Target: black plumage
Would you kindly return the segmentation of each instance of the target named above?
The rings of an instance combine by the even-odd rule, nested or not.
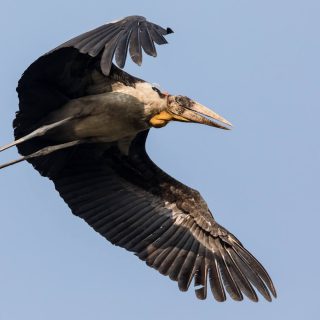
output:
[[[268,274],[259,262],[246,250],[237,238],[215,221],[205,202],[199,193],[177,181],[158,168],[151,160],[145,150],[145,143],[149,130],[143,130],[135,135],[129,143],[127,152],[123,152],[116,142],[82,144],[28,160],[42,175],[51,178],[56,189],[75,215],[85,220],[92,228],[114,244],[133,252],[150,266],[177,282],[180,290],[186,291],[193,282],[198,299],[206,299],[209,286],[215,299],[219,301],[226,301],[226,292],[235,300],[243,300],[243,294],[253,301],[259,300],[254,287],[270,302],[271,295],[276,296],[276,291]],[[112,63],[113,57],[120,68],[124,67],[128,50],[133,61],[140,65],[142,61],[142,50],[149,55],[157,56],[155,45],[168,43],[164,36],[173,32],[170,28],[164,29],[139,16],[132,16],[100,27],[68,41],[37,60],[26,70],[19,82],[17,90],[19,95],[19,110],[14,121],[15,135],[17,140],[40,126],[47,115],[74,99],[112,92],[115,82],[133,88],[144,81],[127,74]],[[18,145],[19,152],[23,155],[28,155],[52,144],[52,136],[41,136]]]

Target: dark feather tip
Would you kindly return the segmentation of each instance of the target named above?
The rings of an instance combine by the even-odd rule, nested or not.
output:
[[[168,35],[169,34],[174,33],[174,31],[170,28],[168,27],[166,30]]]

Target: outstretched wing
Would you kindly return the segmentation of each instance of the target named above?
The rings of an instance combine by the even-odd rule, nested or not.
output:
[[[157,55],[155,43],[160,45],[168,42],[163,36],[174,32],[169,28],[165,29],[153,23],[149,22],[143,16],[129,16],[117,21],[108,23],[102,26],[78,36],[66,42],[55,49],[55,50],[66,47],[73,47],[77,49],[82,53],[95,57],[101,54],[101,58],[100,63],[102,72],[106,75],[109,75],[114,55],[117,64],[120,68],[124,67],[127,55],[128,47],[131,58],[136,64],[141,65],[142,61],[142,49],[149,55],[154,57]]]
[[[178,182],[159,169],[149,158],[145,151],[145,142],[148,130],[137,135],[131,144],[128,155],[123,155],[116,145],[103,149],[101,145],[84,145],[70,151],[68,164],[58,173],[51,177],[57,190],[76,216],[81,217],[96,231],[114,244],[133,252],[149,265],[178,283],[180,290],[187,291],[193,280],[196,294],[199,299],[206,299],[208,282],[215,300],[222,301],[226,300],[226,291],[234,300],[242,300],[244,294],[253,301],[258,301],[254,286],[267,300],[271,300],[270,292],[276,297],[275,289],[269,276],[261,265],[232,234],[215,222],[206,204],[198,192]]]

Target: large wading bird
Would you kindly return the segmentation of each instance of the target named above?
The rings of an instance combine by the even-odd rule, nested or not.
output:
[[[198,123],[229,130],[231,124],[219,115],[188,97],[171,95],[161,91],[153,85],[122,71],[126,60],[128,50],[133,61],[140,66],[142,59],[142,50],[153,57],[157,54],[155,46],[167,43],[165,36],[173,32],[170,28],[165,29],[139,16],[131,16],[104,25],[70,40],[36,60],[23,74],[18,84],[19,110],[13,123],[16,141],[0,148],[0,152],[15,145],[24,157],[4,164],[2,168],[26,159],[40,174],[52,180],[56,189],[75,215],[81,217],[96,231],[112,243],[133,252],[150,266],[177,282],[180,290],[187,291],[192,281],[199,299],[206,299],[208,283],[215,300],[226,301],[226,292],[235,300],[243,300],[243,294],[253,301],[258,301],[256,290],[267,300],[271,301],[271,294],[276,298],[276,292],[272,281],[264,268],[244,247],[236,237],[216,222],[199,192],[190,188],[167,175],[150,160],[145,149],[145,143],[150,127],[161,128],[171,121]]]

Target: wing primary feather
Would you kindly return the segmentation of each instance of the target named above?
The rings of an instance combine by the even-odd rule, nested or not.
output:
[[[196,287],[202,284],[201,281],[201,277],[199,276],[199,272],[202,261],[205,257],[205,248],[202,241],[204,233],[203,230],[200,230],[199,235],[199,239],[201,239],[200,243],[199,248],[196,259],[193,272],[194,274],[194,286]]]
[[[222,282],[221,275],[218,268],[216,259],[214,257],[213,260],[210,264],[209,267],[209,280],[211,291],[214,297],[217,301],[222,302],[226,300],[226,296],[224,288]]]
[[[138,22],[132,26],[132,32],[131,34],[129,52],[131,57],[134,62],[140,66],[142,62],[142,56],[141,45],[139,27]]]
[[[154,232],[147,237],[142,240],[138,241],[138,238],[134,238],[132,241],[130,245],[130,250],[136,252],[140,259],[146,259],[145,253],[146,254],[148,255],[158,249],[149,247],[154,241],[160,237],[171,227],[172,227],[172,223],[171,219],[169,219],[164,223]]]
[[[225,249],[228,254],[228,255],[227,259],[230,265],[230,270],[240,289],[251,301],[258,302],[258,297],[246,276],[243,273],[230,253],[231,248],[225,247],[225,245],[224,244]]]
[[[255,269],[258,274],[264,281],[275,298],[277,296],[276,291],[273,284],[271,279],[267,272],[264,268],[258,261],[254,256],[243,247],[236,243],[235,243],[233,247],[236,252],[250,265]]]
[[[171,28],[167,28],[165,29],[158,25],[151,22],[148,22],[148,26],[150,26],[150,28],[156,30],[159,34],[164,35],[170,34],[174,32],[173,31]]]
[[[210,249],[208,253],[208,258],[210,262],[209,265],[209,281],[211,290],[214,297],[217,301],[222,302],[226,300],[226,294],[224,289],[220,271],[219,270],[218,263],[216,257],[217,248],[214,239],[211,237],[209,237],[209,241]]]
[[[162,274],[166,275],[170,275],[170,269],[180,251],[182,250],[183,246],[189,237],[189,232],[185,230],[190,228],[193,222],[191,218],[190,220],[181,224],[182,228],[179,229],[179,236],[174,242],[170,240],[168,242],[172,245],[172,249],[169,254],[165,257],[158,269]]]
[[[196,288],[195,291],[196,297],[201,300],[202,300],[206,299],[207,295],[207,283],[208,267],[206,261],[206,252],[207,248],[203,247],[204,252],[203,250],[204,255],[201,261],[201,263],[197,272],[195,275],[195,286],[201,286],[200,288]]]
[[[150,30],[149,28],[149,33],[153,41],[159,45],[167,44],[168,43],[166,39],[154,29],[152,27]]]
[[[226,262],[225,253],[223,248],[220,243],[216,240],[217,247],[219,251],[216,255],[219,267],[219,269],[221,273],[224,285],[227,291],[231,298],[237,301],[239,301],[243,300],[243,297],[241,292],[231,274],[228,263]]]
[[[170,248],[171,249],[167,250],[165,255],[161,255],[161,259],[156,259],[154,264],[157,269],[160,273],[164,275],[168,275],[168,271],[177,253],[180,249],[176,247],[181,244],[182,240],[186,239],[186,234],[180,229],[178,229],[176,234],[175,235],[176,237],[169,240],[167,245],[165,246]]]
[[[200,243],[196,240],[200,231],[199,227],[195,231],[195,236],[193,242],[186,258],[182,266],[178,276],[178,285],[180,290],[183,291],[187,291],[190,285],[193,278],[193,271],[197,255],[199,248]]]
[[[118,43],[115,53],[115,58],[117,65],[121,68],[123,68],[125,65],[129,43],[130,38],[132,30],[130,29],[128,30],[126,30],[124,35],[121,38]]]
[[[133,249],[133,251],[139,252],[139,258],[143,260],[147,259],[147,257],[157,250],[160,246],[161,247],[164,242],[168,241],[169,238],[173,237],[176,232],[177,232],[178,228],[171,222],[171,223],[170,227],[164,230],[165,229],[160,229],[156,232],[158,232],[158,237],[153,242],[149,244],[147,248],[144,247],[144,244],[140,244],[136,245]]]
[[[103,49],[105,48],[106,42],[111,41],[109,40],[113,38],[118,34],[118,30],[116,30],[114,31],[108,35],[108,38],[105,37],[100,39],[88,50],[88,54],[93,57],[95,57],[99,54],[100,54]]]
[[[189,237],[186,241],[185,245],[180,251],[177,255],[168,273],[171,280],[178,281],[178,285],[180,290],[183,291],[187,291],[182,289],[188,287],[188,283],[190,285],[189,278],[183,278],[180,273],[183,266],[188,256],[190,256],[189,253],[193,255],[194,259],[195,258],[195,254],[194,253],[190,253],[190,251],[194,242],[193,236],[189,236]],[[192,271],[192,266],[191,269]]]
[[[171,280],[177,281],[178,279],[179,274],[184,263],[187,257],[193,243],[194,238],[193,234],[197,227],[197,225],[193,223],[192,223],[186,232],[186,238],[185,238],[179,251],[173,261],[168,271],[169,276]]]
[[[122,33],[118,33],[114,38],[107,43],[106,43],[101,59],[100,64],[102,72],[107,76],[109,75],[112,63],[113,56],[118,42],[119,38],[121,38]]]
[[[146,54],[150,55],[151,56],[156,57],[157,53],[153,42],[150,35],[149,31],[146,24],[142,24],[140,28],[140,36],[142,47]]]
[[[266,286],[262,280],[258,275],[245,260],[234,251],[233,250],[229,250],[230,253],[233,258],[246,276],[249,280],[255,287],[266,300],[270,302],[272,300],[269,292]]]
[[[153,261],[152,266],[157,269],[160,273],[164,274],[164,272],[168,269],[164,268],[162,269],[161,267],[164,261],[174,248],[175,245],[184,234],[182,230],[173,224],[156,240],[148,246],[147,250],[149,251],[148,258]],[[159,250],[163,252],[159,254]]]

